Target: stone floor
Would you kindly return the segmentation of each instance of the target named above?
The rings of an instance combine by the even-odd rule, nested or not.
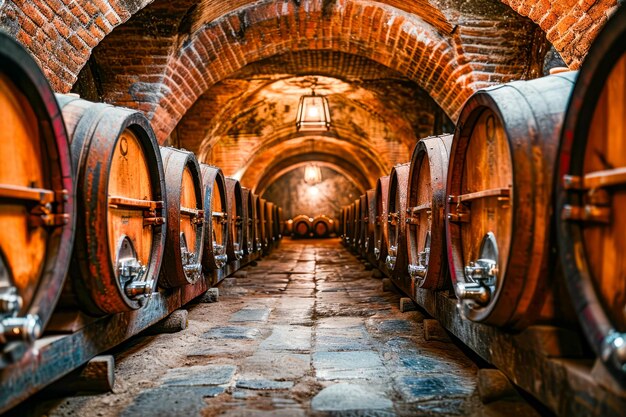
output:
[[[52,399],[49,394],[37,395],[13,411],[13,415],[88,416],[286,416],[446,416],[450,415],[493,416],[534,415],[534,411],[521,401],[500,402],[486,406],[481,403],[476,388],[477,367],[455,344],[448,341],[424,341],[422,325],[424,317],[418,311],[401,313],[398,308],[399,294],[392,292],[383,292],[381,282],[336,240],[301,242],[284,239],[279,249],[253,266],[249,266],[221,284],[219,303],[189,305],[189,328],[179,333],[136,337],[114,350],[116,365],[116,385],[113,393]]]

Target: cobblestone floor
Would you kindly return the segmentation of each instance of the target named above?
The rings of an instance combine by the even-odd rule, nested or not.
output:
[[[51,399],[39,394],[13,412],[18,415],[83,416],[270,416],[445,416],[449,415],[496,416],[533,415],[525,403],[513,402],[486,407],[480,401],[476,392],[476,366],[454,343],[424,340],[422,328],[423,316],[418,312],[401,313],[398,308],[399,294],[382,291],[382,283],[336,240],[301,242],[284,239],[278,251],[221,283],[219,303],[189,305],[189,328],[179,333],[137,337],[115,349],[116,383],[114,393]]]

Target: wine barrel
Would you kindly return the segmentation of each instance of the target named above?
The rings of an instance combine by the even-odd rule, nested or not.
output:
[[[521,329],[539,317],[554,275],[547,273],[550,250],[550,229],[552,190],[557,146],[565,108],[575,80],[576,73],[563,73],[529,81],[520,81],[479,91],[468,100],[462,110],[452,144],[447,182],[446,223],[446,239],[451,278],[463,313],[468,319],[495,325]]]
[[[265,201],[265,206],[264,210],[265,216],[265,231],[266,235],[267,243],[266,253],[269,253],[274,246],[274,239],[275,237],[273,233],[274,229],[273,212],[273,208],[274,204],[268,201]]]
[[[350,203],[352,204],[345,206],[345,216],[344,239],[344,244],[349,248],[351,244],[351,240],[353,225],[352,219],[353,215],[353,207],[354,203]]]
[[[8,362],[17,361],[32,345],[47,323],[60,295],[68,268],[74,236],[75,214],[74,189],[69,145],[60,110],[45,76],[26,50],[9,36],[0,31],[0,112],[3,123],[0,133],[0,352],[0,369]]]
[[[374,244],[374,232],[376,212],[376,202],[375,189],[371,189],[366,192],[367,206],[367,212],[365,224],[366,231],[365,232],[364,255],[367,259],[371,255],[373,255],[375,245]]]
[[[159,285],[164,288],[171,288],[195,283],[202,278],[202,267],[201,260],[203,252],[204,231],[203,183],[198,161],[192,152],[168,147],[160,147],[166,180],[167,206],[167,235],[163,264],[159,278]]]
[[[285,224],[283,218],[283,212],[282,207],[277,207],[277,211],[276,216],[278,224],[278,241],[282,240],[283,236],[285,233]]]
[[[254,253],[254,226],[254,211],[253,198],[251,190],[245,187],[242,187],[243,205],[245,215],[244,234],[244,248],[243,246],[244,255],[248,255]]]
[[[259,227],[259,233],[261,245],[261,251],[266,254],[269,249],[269,242],[267,232],[267,223],[266,204],[266,200],[259,197],[258,202],[257,208]]]
[[[293,236],[293,219],[289,219],[285,221],[285,229],[284,234],[288,236]]]
[[[359,197],[359,210],[360,208],[358,219],[359,217],[359,234],[357,248],[359,254],[363,254],[365,250],[365,242],[367,234],[367,230],[368,214],[369,205],[367,197],[367,193],[364,194]]]
[[[359,243],[360,239],[360,232],[361,202],[360,197],[355,200],[352,206],[351,218],[352,222],[352,226],[351,243],[350,247],[353,252],[358,252]]]
[[[397,279],[401,279],[407,272],[407,252],[405,232],[406,230],[406,219],[408,179],[410,167],[410,163],[403,163],[393,167],[390,174],[388,202],[388,216],[387,220],[388,236],[388,252],[385,264],[392,276]]]
[[[202,260],[203,270],[206,273],[220,269],[225,266],[228,260],[226,249],[229,235],[228,222],[228,208],[225,178],[220,168],[204,164],[200,164],[200,168],[204,190],[204,207],[205,211],[204,218],[204,239]]]
[[[243,249],[244,235],[244,219],[243,196],[242,189],[239,181],[230,177],[225,177],[226,184],[229,218],[229,237],[227,247],[227,253],[229,261],[236,261],[241,259],[244,253]]]
[[[329,238],[334,229],[334,220],[325,215],[319,215],[312,219],[311,227],[314,238]]]
[[[622,383],[626,383],[626,288],[624,284],[626,239],[623,228],[626,223],[626,102],[626,8],[622,6],[615,13],[596,38],[583,64],[566,113],[558,158],[559,163],[556,190],[557,233],[562,265],[566,274],[568,288],[584,332],[592,347],[608,368]]]
[[[293,218],[293,237],[297,239],[302,238],[307,238],[311,237],[312,233],[312,219],[305,215],[298,215]]]
[[[260,207],[260,197],[253,193],[252,195],[254,210],[254,221],[253,225],[254,235],[254,252],[262,252],[262,244],[261,237],[262,239],[261,221],[262,211]]]
[[[388,239],[387,221],[388,215],[388,199],[389,195],[388,191],[389,183],[389,176],[385,176],[378,179],[375,191],[376,208],[375,211],[374,236],[374,253],[375,259],[379,261],[383,265],[387,257]]]
[[[138,309],[155,290],[165,248],[167,221],[166,217],[167,207],[163,164],[154,133],[147,119],[139,111],[83,100],[73,95],[57,95],[70,140],[73,163],[76,172],[77,206],[77,231],[71,269],[71,286],[75,296],[63,298],[77,304],[87,313],[93,315],[103,315]]]
[[[444,135],[425,138],[418,142],[412,154],[408,183],[407,205],[406,232],[408,255],[408,273],[410,278],[409,287],[411,295],[415,294],[415,288],[438,289],[443,289],[447,278],[444,218],[447,174],[452,135]]]
[[[274,244],[276,247],[282,238],[282,230],[281,209],[274,203],[273,210],[273,228]]]

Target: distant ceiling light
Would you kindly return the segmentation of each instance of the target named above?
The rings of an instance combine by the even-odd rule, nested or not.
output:
[[[314,185],[318,184],[322,181],[321,170],[319,166],[315,164],[310,164],[305,167],[304,178],[305,183],[310,185]]]
[[[316,95],[314,89],[310,95],[305,95],[300,98],[296,120],[296,125],[297,131],[314,131],[329,130],[331,123],[328,99],[324,96]]]

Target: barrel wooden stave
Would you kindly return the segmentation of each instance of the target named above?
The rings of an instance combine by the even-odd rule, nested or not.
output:
[[[220,168],[204,164],[200,164],[202,182],[204,190],[203,194],[204,198],[204,238],[202,262],[204,272],[207,273],[223,268],[226,264],[228,259],[226,252],[227,242],[229,237],[228,218],[228,210],[225,178]]]
[[[360,224],[361,202],[360,197],[355,200],[351,206],[351,220],[352,226],[350,247],[353,252],[357,252],[358,251],[360,236]]]
[[[242,187],[243,209],[245,215],[244,230],[244,238],[243,236],[244,245],[243,249],[245,255],[253,254],[254,250],[254,232],[253,228],[254,220],[254,208],[252,192],[249,188]]]
[[[368,199],[367,193],[364,194],[359,197],[360,204],[359,202],[360,209],[359,216],[359,236],[358,240],[357,249],[359,254],[364,255],[365,251],[365,245],[367,234],[367,228],[369,204]]]
[[[329,217],[325,215],[317,215],[312,219],[311,226],[311,230],[315,238],[328,238],[333,233],[334,227],[334,220]]]
[[[262,210],[260,204],[260,197],[253,193],[254,217],[254,222],[253,226],[254,230],[254,248],[255,252],[262,252],[262,232],[261,225]]]
[[[77,229],[82,232],[77,234],[71,267],[71,285],[66,289],[63,304],[68,307],[76,304],[89,315],[101,315],[139,309],[155,289],[163,257],[167,222],[164,213],[167,207],[163,167],[155,136],[146,118],[140,112],[99,103],[91,103],[72,95],[57,95],[68,131],[73,132],[71,139],[71,151],[76,175],[77,197]]]
[[[376,211],[376,189],[371,189],[366,192],[368,205],[367,206],[367,220],[365,223],[365,239],[364,248],[363,252],[365,257],[368,258],[374,253],[374,234]]]
[[[389,176],[383,176],[378,179],[375,191],[376,208],[375,213],[374,236],[374,258],[379,261],[379,266],[384,267],[385,261],[387,256],[388,244],[388,232],[387,228]]]
[[[159,279],[159,285],[165,288],[172,288],[194,283],[202,279],[202,261],[204,237],[204,220],[203,183],[199,164],[195,156],[192,152],[162,146],[160,150],[163,162],[166,179],[168,236],[165,248],[163,265]]]
[[[626,9],[622,6],[613,15],[596,38],[581,68],[564,121],[558,158],[559,163],[558,174],[555,182],[557,231],[561,264],[567,277],[567,286],[586,337],[598,356],[621,384],[626,386],[626,314],[626,289],[623,278],[626,270],[624,258],[626,217],[624,211],[626,204],[626,192],[619,173],[626,165],[626,125],[624,118],[626,103]]]
[[[227,244],[227,254],[230,261],[240,260],[243,256],[244,236],[244,229],[243,225],[245,220],[243,202],[243,194],[240,182],[236,179],[229,177],[225,177],[226,185],[229,216],[229,232],[230,238]]]
[[[417,143],[412,156],[408,182],[406,237],[407,241],[408,269],[412,287],[411,294],[415,294],[415,287],[430,289],[441,289],[445,287],[447,275],[444,218],[448,164],[452,135],[424,138]]]
[[[538,320],[555,280],[548,271],[550,248],[551,189],[558,138],[566,102],[572,87],[575,73],[566,73],[524,82],[517,82],[479,91],[472,96],[462,109],[451,150],[446,193],[450,197],[446,205],[446,238],[451,277],[464,314],[469,319],[494,325],[520,329]],[[540,319],[550,321],[551,316]]]
[[[75,228],[75,195],[70,151],[66,132],[60,110],[45,76],[27,51],[9,36],[0,31],[0,107],[3,123],[0,133],[0,188],[3,196],[0,200],[0,282],[4,302],[10,304],[0,315],[0,322],[3,332],[0,336],[0,361],[0,369],[11,360],[16,361],[34,342],[46,325],[59,298],[68,269]],[[30,192],[31,187],[49,191],[45,200],[18,197],[15,191],[34,197]]]

